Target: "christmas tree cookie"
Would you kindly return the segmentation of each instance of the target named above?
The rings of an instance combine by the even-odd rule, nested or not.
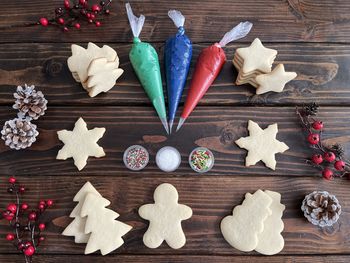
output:
[[[184,246],[186,242],[186,238],[181,226],[181,221],[188,219],[192,216],[192,209],[185,205],[178,203],[178,193],[176,189],[172,184],[164,183],[157,187],[154,193],[154,204],[148,204],[144,205],[139,208],[139,215],[144,219],[150,221],[148,229],[143,237],[143,241],[146,246],[150,248],[157,248],[165,241],[172,249],[178,249]]]
[[[85,250],[85,254],[89,254],[94,252],[100,250],[102,255],[105,255],[113,251],[121,246],[124,242],[122,238],[124,235],[132,229],[132,227],[115,219],[119,217],[119,214],[105,207],[110,205],[110,201],[102,197],[92,193],[88,193],[86,197],[83,205],[81,209],[81,216],[86,217],[85,234],[90,234],[90,236]]]
[[[70,217],[75,219],[65,228],[65,229],[62,234],[62,235],[69,236],[74,236],[75,238],[75,243],[87,243],[89,239],[90,235],[91,234],[85,234],[85,230],[86,218],[81,216],[81,209],[86,197],[87,193],[92,193],[98,196],[102,196],[100,194],[93,186],[90,182],[86,182],[84,185],[74,197],[73,201],[75,202],[79,202],[76,206],[72,211],[70,215]]]
[[[79,202],[69,216],[75,219],[65,228],[62,234],[66,236],[75,236],[75,243],[87,243],[85,250],[85,254],[90,254],[100,249],[102,255],[105,255],[120,247],[124,242],[122,238],[126,233],[130,231],[132,227],[115,219],[119,217],[118,213],[111,210],[105,207],[110,206],[110,201],[102,197],[100,193],[94,188],[90,182],[87,182],[79,191],[75,196],[73,200]]]
[[[123,70],[119,68],[119,59],[115,50],[105,44],[102,48],[90,42],[88,45],[87,49],[74,44],[71,46],[72,56],[68,58],[67,63],[69,68],[72,73],[74,79],[82,84],[83,88],[87,91],[90,97],[94,97],[103,92],[106,92],[113,88],[117,79],[123,74]]]

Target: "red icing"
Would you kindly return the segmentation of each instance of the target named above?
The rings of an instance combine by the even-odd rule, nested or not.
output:
[[[187,118],[207,91],[220,72],[226,60],[226,57],[224,51],[218,44],[214,44],[202,50],[197,60],[196,66],[193,75],[189,91],[181,117],[183,118]]]

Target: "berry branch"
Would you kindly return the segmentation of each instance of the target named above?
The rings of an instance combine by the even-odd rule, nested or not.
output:
[[[100,27],[102,25],[100,17],[103,15],[110,15],[110,10],[109,8],[113,0],[102,1],[98,4],[94,4],[90,5],[88,0],[78,0],[74,1],[68,0],[63,0],[63,7],[59,7],[55,9],[55,16],[52,18],[42,17],[36,22],[31,22],[22,24],[8,25],[0,28],[1,29],[5,29],[23,27],[29,27],[34,26],[41,25],[45,27],[50,26],[54,26],[59,28],[66,32],[71,28],[81,29],[82,23],[89,24],[93,24],[97,27]]]
[[[315,117],[318,111],[318,106],[315,102],[311,104],[300,108],[296,107],[296,114],[298,115],[301,124],[303,128],[307,133],[307,139],[310,145],[310,147],[314,149],[314,153],[311,158],[306,160],[307,163],[321,170],[323,178],[329,180],[335,177],[342,177],[350,174],[350,162],[344,159],[344,152],[343,147],[339,144],[328,146],[322,143],[322,136],[324,125],[322,121],[316,119]]]
[[[10,177],[8,181],[10,185],[7,189],[8,192],[16,195],[16,202],[8,204],[6,210],[2,212],[2,216],[5,220],[9,221],[9,225],[13,228],[13,232],[7,234],[6,239],[12,242],[15,247],[24,254],[25,260],[26,263],[32,263],[32,257],[36,251],[41,242],[45,241],[45,237],[41,235],[42,231],[46,228],[46,224],[39,222],[40,218],[47,208],[51,207],[53,204],[53,200],[40,201],[37,210],[28,211],[29,207],[27,203],[21,201],[21,196],[26,190],[24,186],[18,184],[16,179],[14,177]]]

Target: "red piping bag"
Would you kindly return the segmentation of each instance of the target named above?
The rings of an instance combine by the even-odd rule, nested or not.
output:
[[[188,93],[183,111],[176,131],[178,131],[184,123],[193,110],[212,84],[219,74],[226,60],[226,56],[224,50],[221,48],[224,47],[229,43],[233,41],[244,37],[248,34],[252,27],[252,23],[248,22],[242,22],[225,34],[221,41],[210,46],[202,50],[197,60],[195,68]]]

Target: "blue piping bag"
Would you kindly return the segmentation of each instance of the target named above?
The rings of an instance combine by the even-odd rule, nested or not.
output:
[[[191,41],[185,33],[184,27],[185,18],[180,11],[174,10],[169,10],[168,15],[173,21],[176,27],[178,28],[178,32],[173,36],[167,39],[165,46],[164,56],[165,66],[166,81],[168,97],[169,125],[170,134],[171,132],[174,121],[177,109],[185,86],[190,65],[192,56],[192,45]]]

